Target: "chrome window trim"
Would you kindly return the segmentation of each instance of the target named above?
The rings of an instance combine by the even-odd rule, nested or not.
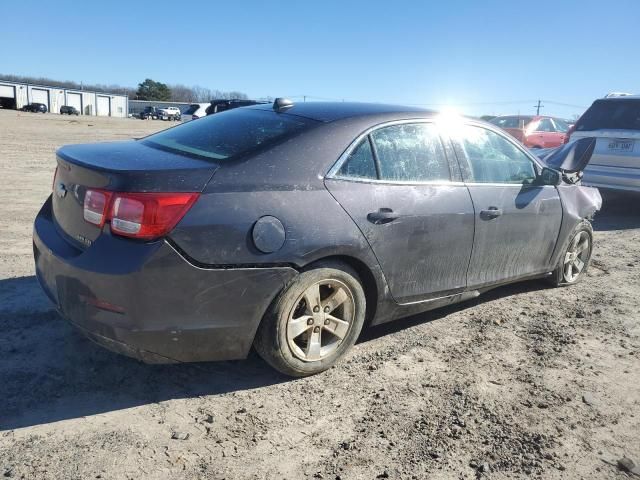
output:
[[[338,172],[346,160],[363,139],[376,130],[390,126],[404,124],[427,123],[439,127],[438,118],[414,118],[384,122],[370,127],[356,137],[340,156],[325,176],[324,179],[354,182],[393,185],[399,185],[466,186],[486,186],[499,187],[510,186],[519,188],[536,185],[517,183],[495,183],[469,182],[453,180],[421,181],[399,181],[341,176]],[[518,150],[524,154],[534,164],[534,168],[539,176],[543,167],[538,158],[498,127],[487,122],[477,121],[461,117],[461,125],[468,125],[486,129],[508,141]],[[450,159],[447,152],[446,141],[459,142],[459,138],[449,135],[444,138],[442,132],[438,132],[448,161],[460,161],[456,158]],[[453,154],[457,156],[454,148]]]
[[[384,180],[365,178],[351,177],[336,175],[331,177],[326,177],[327,180],[334,180],[347,181],[359,183],[371,183],[375,184],[398,185],[410,186],[414,185],[449,186],[465,186],[465,182],[455,181],[438,180],[430,181],[406,181]]]
[[[464,185],[464,183],[452,180],[416,181],[387,180],[364,178],[341,176],[338,172],[350,155],[360,143],[365,138],[375,131],[387,127],[396,125],[421,123],[432,124],[438,127],[438,122],[432,118],[415,118],[409,119],[395,120],[381,123],[368,128],[358,136],[347,148],[333,165],[325,177],[325,179],[330,179],[363,183],[389,184],[392,185],[451,185],[455,184]],[[446,150],[445,140],[440,131],[438,134],[445,156],[449,170],[451,170],[450,164],[451,160]]]
[[[555,188],[555,185],[539,185],[535,184],[513,183],[482,183],[468,182],[463,185],[470,186],[474,186],[474,187],[478,186],[501,187],[516,187],[520,189],[529,187],[533,188],[548,187]]]

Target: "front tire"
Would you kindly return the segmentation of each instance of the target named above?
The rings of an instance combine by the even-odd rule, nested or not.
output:
[[[553,286],[566,286],[578,283],[585,275],[588,269],[590,263],[593,246],[593,230],[590,222],[583,220],[573,231],[556,268],[552,273],[550,281]]]
[[[260,324],[254,343],[254,347],[263,359],[273,367],[284,374],[297,377],[312,375],[326,370],[336,363],[355,342],[364,324],[366,305],[365,293],[356,272],[347,265],[340,262],[322,262],[299,274],[283,291],[274,302]]]

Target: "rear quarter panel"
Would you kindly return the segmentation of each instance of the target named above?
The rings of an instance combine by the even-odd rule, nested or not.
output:
[[[371,120],[359,121],[353,120],[322,125],[267,151],[249,158],[222,163],[196,203],[170,235],[172,241],[193,260],[203,265],[274,264],[289,264],[301,267],[317,259],[332,255],[347,255],[355,257],[369,265],[376,267],[377,263],[366,241],[357,226],[324,186],[324,176],[355,137],[370,125]],[[266,254],[259,251],[253,244],[252,229],[257,219],[267,215],[277,217],[285,228],[285,242],[278,251]]]

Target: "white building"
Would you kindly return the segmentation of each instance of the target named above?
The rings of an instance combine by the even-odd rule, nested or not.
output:
[[[122,117],[128,117],[128,97],[124,95],[63,88],[4,81],[0,79],[0,107],[8,109],[19,109],[31,103],[42,103],[46,105],[49,112],[58,114],[61,107],[65,105],[74,107],[84,115]]]

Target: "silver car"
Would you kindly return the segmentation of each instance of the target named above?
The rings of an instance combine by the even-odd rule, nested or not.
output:
[[[584,173],[583,183],[587,185],[610,189],[640,192],[640,96],[633,95],[616,96],[612,95],[605,98],[596,100],[577,122],[570,136],[571,140],[587,137],[595,137],[597,141],[593,155]]]

